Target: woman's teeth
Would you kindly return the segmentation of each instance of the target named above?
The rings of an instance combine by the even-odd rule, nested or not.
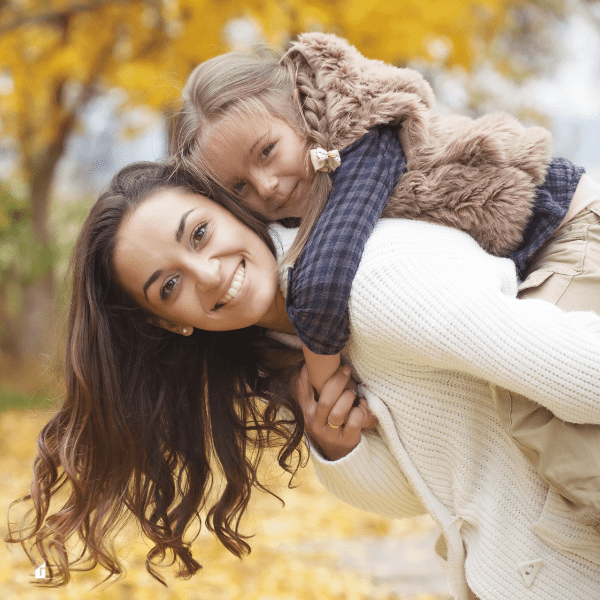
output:
[[[245,263],[241,262],[234,276],[230,287],[226,294],[222,297],[216,305],[214,309],[220,308],[228,303],[232,299],[236,297],[242,287],[244,281],[245,275]]]

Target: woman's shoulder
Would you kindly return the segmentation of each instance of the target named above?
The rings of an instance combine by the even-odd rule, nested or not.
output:
[[[298,228],[288,228],[278,222],[274,222],[269,225],[269,232],[275,245],[278,260],[281,261],[291,246],[298,232]]]
[[[401,258],[423,258],[444,256],[448,258],[469,257],[473,259],[491,257],[477,243],[471,236],[455,228],[429,222],[398,218],[388,218],[379,220],[365,246],[364,257],[370,258],[378,256],[382,253],[392,253]]]
[[[298,232],[298,228],[290,228],[286,227],[280,223],[274,222],[269,227],[269,232],[274,243],[277,255],[277,259],[279,264],[278,271],[279,288],[284,297],[287,297],[288,287],[288,278],[287,273],[288,269],[294,265],[285,260],[285,255],[290,248]]]
[[[385,278],[392,285],[404,285],[412,288],[421,287],[439,288],[453,279],[459,280],[480,278],[480,285],[488,285],[490,277],[499,283],[502,289],[511,291],[517,286],[514,264],[508,259],[493,256],[483,250],[471,236],[457,229],[428,222],[404,219],[381,219],[375,227],[365,246],[362,258],[354,282],[361,282],[363,288],[369,289],[375,279]]]

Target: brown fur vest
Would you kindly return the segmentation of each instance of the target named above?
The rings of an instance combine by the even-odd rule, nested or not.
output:
[[[433,109],[434,97],[430,85],[414,70],[394,67],[377,60],[367,59],[344,40],[331,34],[312,33],[301,35],[286,54],[298,64],[298,69],[307,69],[317,88],[326,94],[326,119],[331,149],[346,147],[364,135],[368,129],[379,124],[397,125],[407,160],[407,170],[391,196],[383,216],[419,219],[448,225],[468,232],[487,250],[497,255],[505,255],[520,243],[525,226],[531,214],[536,188],[543,182],[551,155],[551,134],[541,127],[523,127],[515,118],[503,113],[490,114],[477,119],[461,116],[444,116]]]

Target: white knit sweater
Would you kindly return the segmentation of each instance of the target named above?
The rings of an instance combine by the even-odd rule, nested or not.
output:
[[[375,431],[364,433],[358,446],[345,458],[330,463],[313,450],[313,464],[323,485],[341,499],[357,507],[393,517],[411,516],[427,510],[441,527],[448,551],[446,569],[454,600],[467,600],[467,584],[481,600],[528,600],[600,599],[600,534],[576,521],[558,494],[546,486],[501,427],[488,381],[522,394],[551,409],[558,417],[572,422],[600,424],[600,318],[592,313],[564,313],[549,303],[535,300],[517,300],[513,262],[488,255],[466,234],[450,228],[417,221],[383,220],[377,225],[366,246],[349,301],[351,333],[346,350],[363,385],[362,390],[380,425]],[[518,565],[540,559],[544,562],[528,589]],[[278,229],[284,249],[290,246],[294,231]]]

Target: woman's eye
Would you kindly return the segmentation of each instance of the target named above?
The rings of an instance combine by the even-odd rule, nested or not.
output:
[[[172,277],[166,280],[160,290],[160,296],[163,301],[169,298],[177,286],[178,281],[179,277]]]
[[[233,186],[233,190],[236,195],[240,196],[243,194],[246,187],[246,183],[244,181],[240,181]]]
[[[264,159],[268,157],[272,151],[274,147],[275,144],[269,144],[261,151],[260,155],[262,159]]]
[[[193,231],[191,237],[193,247],[196,249],[203,240],[206,234],[207,228],[207,223],[205,222],[198,225]]]

